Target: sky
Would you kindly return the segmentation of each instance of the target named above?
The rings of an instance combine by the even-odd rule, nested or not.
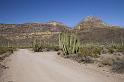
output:
[[[124,0],[0,0],[0,23],[6,23],[11,24],[21,23],[38,22],[47,22],[53,20],[57,21],[62,22],[71,27],[72,27],[79,23],[84,17],[89,16],[97,16],[101,18],[104,21],[109,24],[124,26]]]

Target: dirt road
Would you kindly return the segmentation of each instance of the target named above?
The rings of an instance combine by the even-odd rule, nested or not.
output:
[[[91,70],[84,66],[80,65],[80,64],[67,59],[65,59],[56,55],[56,52],[47,52],[35,53],[29,50],[25,49],[21,49],[17,51],[7,59],[7,66],[9,66],[9,70],[8,68],[4,73],[4,74],[1,78],[0,82],[124,82],[124,79],[122,79],[114,77],[108,76],[105,74],[92,70]]]

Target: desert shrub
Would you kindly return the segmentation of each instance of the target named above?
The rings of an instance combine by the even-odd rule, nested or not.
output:
[[[1,47],[0,50],[0,54],[2,54],[6,52],[6,49]]]
[[[50,45],[46,45],[46,48],[49,50],[58,51],[59,50],[59,46],[58,45],[48,44]]]
[[[101,55],[102,48],[100,47],[95,47],[92,49],[92,53],[91,56],[94,57],[99,57],[97,56]]]
[[[36,52],[40,51],[39,50],[39,48],[38,44],[36,44],[33,46],[33,50]]]
[[[10,53],[14,53],[12,52],[16,49],[15,48],[9,47],[0,47],[0,61],[3,60],[10,55],[12,54]]]
[[[94,58],[100,57],[98,56],[101,54],[102,48],[94,45],[95,46],[91,45],[86,45],[81,47],[80,48],[78,54],[80,57],[81,55],[82,60],[86,62],[90,62],[94,60]]]
[[[33,43],[32,48],[33,46],[33,51],[36,52],[48,51],[53,50],[54,51],[58,51],[59,50],[59,46],[54,43],[51,42],[51,43],[47,41],[43,41],[35,40]]]
[[[83,45],[79,50],[79,54],[83,55],[84,57],[84,55],[93,57],[97,57],[101,54],[102,50],[102,47],[101,46],[93,45]]]
[[[117,51],[122,52],[124,52],[124,43],[120,43],[122,44],[118,44],[117,47]]]
[[[40,42],[36,40],[35,40],[32,46],[33,46],[34,53],[35,52],[41,52],[43,48],[43,44]]]
[[[0,47],[0,54],[7,53],[5,52],[9,52],[14,53],[12,52],[16,49],[12,47]]]
[[[17,49],[13,47],[9,47],[8,50],[8,51],[12,53]]]
[[[87,56],[91,55],[92,51],[91,52],[90,48],[85,47],[81,47],[79,50],[78,54],[82,56]]]
[[[81,60],[80,58],[80,63],[81,61],[84,62],[88,63],[90,61],[89,56],[91,53],[91,52],[88,48],[82,47],[79,49],[78,55],[80,56]]]
[[[99,62],[103,65],[107,65],[111,66],[114,60],[113,55],[107,54],[102,54],[100,57],[100,61]]]
[[[124,60],[117,60],[119,61],[114,61],[112,65],[112,71],[115,72],[120,73],[124,73]]]
[[[123,42],[121,43],[111,43],[107,45],[105,45],[109,52],[109,53],[120,52],[124,52],[124,43]]]
[[[124,55],[121,53],[116,53],[112,54],[108,53],[106,54],[102,54],[100,55],[99,62],[103,65],[107,65],[112,66],[113,62],[117,61],[122,60],[124,59]]]
[[[109,47],[108,50],[109,53],[113,54],[115,51],[115,49],[111,47]]]
[[[112,43],[108,45],[107,48],[109,53],[114,54],[112,53],[116,52],[117,48],[117,44]]]
[[[58,51],[59,50],[59,46],[55,45],[57,46],[52,46],[51,49],[55,51]]]

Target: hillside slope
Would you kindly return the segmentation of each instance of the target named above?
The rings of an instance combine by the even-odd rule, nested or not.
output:
[[[8,40],[11,40],[9,41],[10,43],[12,42],[16,45],[18,45],[31,46],[34,40],[37,39],[40,41],[43,41],[51,43],[57,43],[58,38],[58,34],[61,32],[67,31],[68,32],[72,31],[74,33],[78,35],[79,39],[83,42],[116,42],[124,42],[124,28],[122,28],[119,26],[110,25],[106,23],[101,19],[99,17],[93,16],[90,16],[86,17],[82,20],[72,29],[67,26],[64,24],[60,22],[54,21],[50,21],[46,23],[33,23],[15,24],[0,24],[0,35]]]
[[[75,32],[76,30],[79,37],[81,40],[81,41],[88,42],[124,42],[124,28],[122,28],[119,26],[115,26],[107,24],[104,22],[98,17],[93,16],[89,16],[85,18],[78,24],[77,24],[75,28],[74,27]]]
[[[0,35],[15,43],[15,45],[26,45],[24,46],[28,45],[28,46],[32,45],[33,41],[36,39],[42,40],[45,41],[51,41],[51,37],[54,36],[55,36],[60,32],[71,29],[69,28],[65,25],[62,23],[54,21],[51,21],[47,23],[32,23],[16,24],[0,24]],[[52,37],[53,41],[54,43],[55,41]]]

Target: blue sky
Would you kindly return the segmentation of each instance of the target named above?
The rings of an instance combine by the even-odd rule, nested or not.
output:
[[[62,22],[69,26],[73,27],[74,26],[83,18],[86,16],[97,16],[104,20],[107,23],[111,24],[124,26],[124,0],[0,0],[0,23],[19,23],[36,22],[46,22],[50,20],[54,20]]]

